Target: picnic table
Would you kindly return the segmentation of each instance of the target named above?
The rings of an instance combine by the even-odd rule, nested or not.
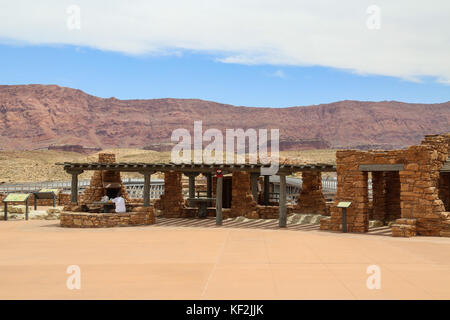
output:
[[[105,213],[109,213],[112,211],[114,212],[115,207],[115,203],[110,201],[97,201],[92,203],[93,205],[97,205],[102,207],[102,212]]]
[[[212,201],[216,200],[215,198],[199,197],[197,198],[188,198],[189,203],[192,205],[195,203],[197,203],[199,204],[198,211],[198,217],[201,218],[206,218],[207,214],[207,209],[208,205],[212,203]]]

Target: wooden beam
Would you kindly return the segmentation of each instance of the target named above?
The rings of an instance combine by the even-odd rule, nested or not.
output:
[[[216,225],[222,225],[222,219],[223,221],[222,212],[222,204],[223,184],[223,177],[217,177],[216,196]]]
[[[212,175],[211,173],[207,173],[206,175],[207,181],[207,196],[208,198],[212,198]]]
[[[360,165],[359,166],[359,171],[375,172],[380,171],[400,171],[404,170],[404,165],[402,164],[362,164]]]
[[[71,202],[74,203],[78,203],[78,176],[79,172],[72,172],[71,189]]]
[[[254,199],[257,204],[258,204],[258,183],[259,173],[251,173],[251,191]]]
[[[150,191],[151,177],[151,173],[149,172],[145,172],[144,175],[144,191],[143,189],[144,195],[143,194],[144,202],[144,207],[149,207],[150,205]]]
[[[279,175],[280,179],[280,183],[279,204],[279,227],[286,227],[287,222],[286,203],[286,176],[284,175]]]
[[[264,175],[264,205],[266,205],[266,207],[269,203],[269,196],[270,180],[270,176],[266,175],[265,177]]]

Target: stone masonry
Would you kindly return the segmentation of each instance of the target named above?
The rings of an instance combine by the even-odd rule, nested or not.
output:
[[[233,172],[232,177],[232,194],[231,209],[231,213],[233,217],[243,216],[247,216],[250,218],[256,218],[256,202],[253,197],[251,190],[250,181],[250,173],[246,172]]]
[[[100,228],[107,227],[126,226],[147,225],[155,223],[155,217],[153,207],[138,207],[133,209],[133,212],[121,213],[111,213],[107,214],[103,213],[94,213],[72,212],[62,212],[60,215],[60,224],[62,227],[77,228]]]
[[[182,174],[178,172],[166,172],[164,176],[164,193],[155,203],[155,208],[161,210],[164,217],[181,217],[182,215],[185,202],[184,200],[182,188],[183,188],[182,181]]]
[[[373,172],[373,215],[375,219],[386,221],[397,219],[393,231],[394,236],[412,236],[416,235],[433,236],[450,236],[450,215],[448,211],[449,193],[448,181],[445,173],[440,173],[440,170],[449,156],[450,140],[450,134],[426,136],[424,141],[418,146],[412,146],[404,150],[380,151],[367,151],[345,150],[336,152],[337,166],[338,188],[330,218],[321,219],[321,230],[342,230],[342,210],[336,207],[337,203],[341,201],[351,201],[352,205],[347,211],[347,226],[348,232],[368,232],[368,173],[359,171],[359,164],[402,164],[405,169],[397,172]]]
[[[103,170],[105,171],[94,171],[93,175],[91,178],[89,187],[87,187],[81,198],[82,204],[87,204],[91,203],[95,201],[100,201],[103,196],[106,195],[106,190],[104,187],[104,183],[110,182],[116,183],[120,183],[122,196],[125,200],[129,200],[128,197],[125,186],[122,183],[120,172]],[[115,154],[104,153],[100,153],[98,161],[100,163],[115,163]]]
[[[328,210],[327,209],[326,202],[322,192],[322,185],[321,172],[306,171],[302,173],[302,189],[299,195],[297,203],[294,208],[294,213],[300,213],[317,214],[326,215]]]

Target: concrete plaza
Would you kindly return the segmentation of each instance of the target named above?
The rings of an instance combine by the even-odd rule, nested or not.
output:
[[[392,238],[388,230],[382,228],[365,234],[347,234],[319,231],[316,225],[304,225],[278,229],[277,221],[259,220],[236,223],[224,221],[223,227],[215,227],[214,220],[180,219],[158,219],[156,225],[105,229],[71,229],[59,227],[58,221],[33,220],[27,221],[0,221],[0,299],[450,299],[450,238],[419,237],[409,238]],[[69,276],[66,271],[71,264],[81,268],[81,290],[69,290],[65,284]],[[381,288],[370,290],[365,283],[370,276],[366,271],[371,264],[381,269]]]

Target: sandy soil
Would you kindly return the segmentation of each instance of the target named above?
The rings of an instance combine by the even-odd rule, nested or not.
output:
[[[85,162],[97,160],[97,154],[87,155],[71,152],[42,150],[38,151],[0,151],[0,182],[10,183],[21,182],[55,181],[62,180],[70,180],[70,176],[65,173],[60,166],[55,165],[56,162]],[[170,152],[164,152],[150,151],[138,149],[109,149],[101,152],[111,152],[116,154],[117,161],[130,162],[134,161],[139,162],[168,162],[170,159]],[[293,151],[281,152],[281,157],[288,157],[294,159],[300,163],[313,163],[317,162],[328,163],[335,163],[335,150],[308,150],[304,151]],[[92,174],[92,172],[84,172],[79,179],[88,179]],[[137,173],[123,174],[123,177],[142,177]]]

